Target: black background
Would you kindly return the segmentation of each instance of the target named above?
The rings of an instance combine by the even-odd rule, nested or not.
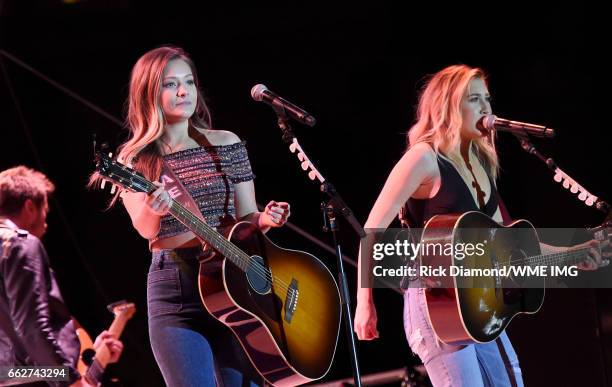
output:
[[[330,236],[321,232],[319,186],[309,180],[281,140],[272,110],[249,99],[250,88],[258,82],[308,110],[319,121],[314,128],[294,127],[302,145],[322,174],[334,184],[362,224],[365,220],[389,172],[406,147],[405,134],[414,119],[414,106],[424,77],[456,62],[481,67],[489,73],[494,112],[501,117],[548,125],[559,133],[553,141],[534,140],[535,145],[596,196],[610,201],[609,124],[609,23],[602,8],[584,3],[534,8],[534,4],[501,3],[495,11],[475,4],[333,3],[276,4],[260,2],[246,6],[230,2],[183,2],[140,4],[134,1],[0,1],[0,48],[121,120],[131,66],[147,50],[166,43],[184,47],[194,58],[216,128],[232,130],[246,141],[256,178],[257,201],[282,200],[292,203],[292,222],[329,244]],[[146,242],[137,235],[121,205],[104,212],[109,193],[86,191],[86,179],[93,169],[91,145],[92,133],[116,146],[126,138],[124,129],[1,54],[3,73],[0,79],[0,169],[22,164],[44,171],[56,184],[45,242],[68,306],[93,336],[107,327],[112,318],[105,310],[106,303],[125,298],[136,301],[138,312],[124,333],[125,353],[115,370],[125,385],[164,385],[149,347],[146,320],[145,281],[150,257]],[[508,330],[520,358],[526,385],[605,385],[612,382],[606,344],[612,340],[612,307],[607,290],[560,290],[550,293],[542,311],[535,316],[519,317]],[[540,161],[522,151],[513,136],[501,133],[497,142],[501,161],[500,191],[513,218],[527,218],[540,227],[577,227],[598,225],[604,214],[586,206],[552,179],[552,174]],[[381,339],[357,345],[364,375],[415,364],[402,330],[402,297],[390,290],[376,290]],[[286,228],[269,232],[269,236],[283,246],[312,251],[335,269],[335,258]],[[335,361],[326,381],[351,376],[343,333]],[[359,238],[343,223],[341,237],[345,253],[354,258]],[[348,264],[348,275],[353,282],[357,272]]]

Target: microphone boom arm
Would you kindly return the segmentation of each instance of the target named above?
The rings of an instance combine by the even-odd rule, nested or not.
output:
[[[527,136],[516,135],[517,139],[520,141],[522,149],[528,153],[533,155],[545,163],[548,168],[554,172],[554,181],[562,184],[563,188],[567,189],[571,192],[578,195],[578,199],[585,203],[588,207],[596,206],[594,207],[605,213],[608,219],[612,216],[612,207],[608,203],[587,191],[584,187],[558,167],[556,163],[552,158],[548,158],[541,154],[529,140]]]

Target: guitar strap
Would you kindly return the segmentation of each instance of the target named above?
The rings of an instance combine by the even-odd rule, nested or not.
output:
[[[200,220],[205,221],[205,219],[196,203],[174,172],[170,167],[165,160],[163,160],[160,180],[172,199],[180,204],[192,213],[197,216]]]
[[[162,157],[162,167],[160,180],[165,186],[172,199],[178,202],[204,222],[206,221],[199,208],[192,197],[182,184],[180,180],[164,159]],[[189,135],[192,139],[198,143],[201,147],[205,147],[211,145],[203,134],[190,126],[188,129]]]
[[[509,225],[512,221],[512,219],[502,199],[497,190],[497,186],[493,187],[495,191],[495,195],[497,196],[498,204],[502,218],[504,225]]]
[[[197,204],[166,161],[162,159],[162,167],[160,179],[172,199],[180,204],[205,223],[206,221]],[[214,361],[215,369],[215,379],[217,387],[224,387],[224,385],[219,366],[217,361]],[[207,258],[211,257],[214,252],[210,245],[204,241],[201,240],[203,248],[203,256]]]
[[[514,371],[505,347],[500,337],[497,337],[495,341],[501,356],[503,362],[504,362],[508,375],[508,377],[512,387],[516,387],[518,385]],[[512,222],[512,218],[511,218],[499,193],[495,184],[491,187],[493,188],[498,201],[498,204],[503,221],[504,225],[508,225]]]
[[[505,347],[500,337],[498,337],[495,341],[504,364],[507,372],[511,387],[518,387],[518,384],[514,370],[508,355]]]
[[[205,223],[207,222],[191,195],[184,186],[166,161],[162,159],[162,167],[160,180],[169,194],[172,200],[179,203],[186,209]],[[201,240],[203,248],[203,257],[210,258],[214,252],[208,243],[202,240]]]

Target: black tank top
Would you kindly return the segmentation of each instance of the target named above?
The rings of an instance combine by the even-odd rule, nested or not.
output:
[[[429,219],[435,215],[444,214],[458,214],[470,211],[480,211],[492,217],[497,210],[499,203],[498,194],[494,183],[488,170],[487,175],[490,183],[491,191],[483,212],[477,205],[469,189],[464,180],[451,162],[442,156],[438,155],[437,159],[441,180],[441,185],[438,191],[434,197],[426,199],[421,199],[409,198],[406,204],[407,210],[407,216],[411,227],[422,227]]]

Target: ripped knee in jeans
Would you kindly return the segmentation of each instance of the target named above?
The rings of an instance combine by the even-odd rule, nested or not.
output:
[[[423,334],[423,330],[419,327],[417,327],[409,334],[408,343],[413,353],[419,357],[424,364],[425,364],[439,356],[448,353],[453,353],[468,347],[465,345],[449,345],[442,342],[434,334],[430,336]]]
[[[422,334],[420,327],[416,327],[410,334],[408,338],[408,343],[413,353],[414,354],[419,356],[423,362],[426,357],[427,357],[428,353],[427,345],[426,345],[424,336]]]

